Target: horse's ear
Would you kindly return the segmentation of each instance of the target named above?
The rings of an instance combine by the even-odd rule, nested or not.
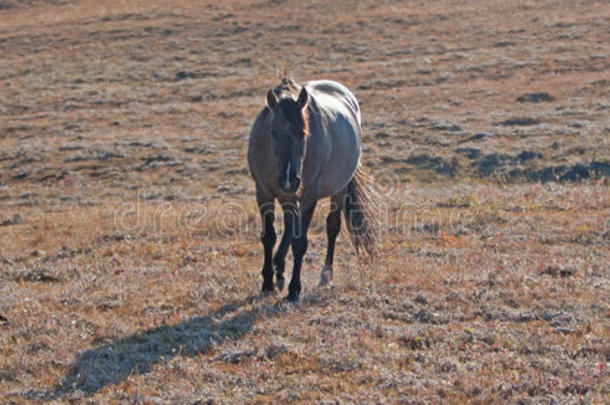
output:
[[[277,104],[277,99],[273,90],[271,88],[266,95],[266,100],[267,106],[271,109],[273,109]]]
[[[307,104],[309,99],[309,95],[305,87],[302,87],[302,88],[299,94],[297,101],[298,104],[301,109],[305,108]]]

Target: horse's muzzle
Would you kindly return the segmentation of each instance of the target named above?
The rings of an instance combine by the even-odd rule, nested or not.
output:
[[[296,172],[288,162],[284,175],[280,179],[280,187],[283,192],[288,193],[294,193],[299,189],[301,182],[300,176]]]
[[[285,178],[280,181],[280,188],[286,193],[294,193],[299,189],[301,181],[300,180],[299,176],[295,175],[291,175],[291,176]]]

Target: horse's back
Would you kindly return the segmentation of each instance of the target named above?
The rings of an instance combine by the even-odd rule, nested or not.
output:
[[[328,108],[337,108],[337,101],[342,103],[354,114],[359,126],[361,123],[360,110],[359,105],[355,97],[348,88],[338,82],[327,80],[319,80],[317,81],[309,81],[304,84],[308,91]]]
[[[308,91],[315,101],[317,110],[313,115],[319,117],[316,127],[320,132],[318,136],[326,138],[326,142],[318,140],[322,143],[327,143],[330,147],[326,164],[321,173],[321,182],[320,197],[330,196],[342,190],[349,182],[353,176],[359,163],[361,150],[361,122],[360,109],[357,101],[353,94],[344,86],[334,81],[323,80],[308,82],[304,84]]]

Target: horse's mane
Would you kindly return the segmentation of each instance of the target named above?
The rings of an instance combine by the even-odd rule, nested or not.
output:
[[[292,78],[286,77],[282,77],[280,83],[274,90],[274,92],[279,99],[283,96],[288,96],[292,98],[296,98],[301,88]]]
[[[302,86],[298,85],[292,78],[286,77],[282,77],[280,84],[273,90],[283,111],[285,116],[290,120],[299,124],[303,128],[303,132],[307,135],[309,134],[309,121],[308,108],[306,108],[299,110],[294,109],[294,103],[282,103],[283,98],[293,101],[297,99],[302,88]]]

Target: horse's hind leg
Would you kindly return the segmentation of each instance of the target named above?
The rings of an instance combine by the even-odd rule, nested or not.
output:
[[[327,217],[326,222],[327,237],[328,241],[325,264],[321,272],[321,275],[318,287],[322,287],[332,282],[333,274],[333,262],[335,243],[341,227],[341,220],[342,200],[345,193],[343,192],[338,193],[331,197],[330,211]]]
[[[273,224],[274,222],[274,210],[275,210],[273,198],[267,198],[257,193],[257,201],[262,221],[262,226],[263,230],[261,236],[261,240],[264,250],[264,262],[262,271],[263,281],[262,292],[272,292],[274,289],[272,259],[273,250],[276,240],[276,235]]]
[[[284,278],[285,258],[291,243],[294,231],[294,224],[297,217],[297,208],[296,203],[290,202],[282,203],[284,219],[284,231],[278,248],[273,259],[273,263],[276,271],[276,285],[280,292],[283,288],[285,280]]]

